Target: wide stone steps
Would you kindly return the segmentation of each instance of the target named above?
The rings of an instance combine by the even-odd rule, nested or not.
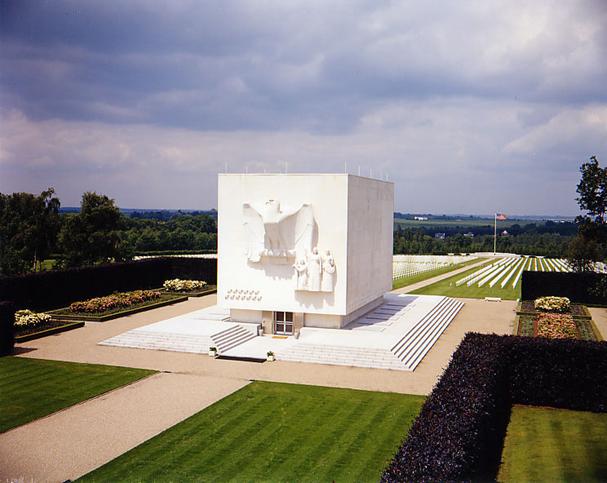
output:
[[[103,341],[99,345],[151,349],[182,352],[203,353],[207,353],[209,348],[213,343],[212,339],[208,336],[199,336],[190,334],[164,333],[155,331],[133,330]]]
[[[397,343],[393,346],[392,351],[399,360],[406,366],[407,370],[414,370],[434,344],[449,324],[455,317],[463,307],[464,303],[455,299],[446,297],[425,316]]]
[[[445,297],[423,317],[396,343],[384,348],[342,346],[306,343],[302,341],[290,348],[277,354],[277,359],[285,361],[304,362],[325,364],[413,371],[464,305],[464,303],[455,299]]]
[[[225,352],[243,343],[256,337],[257,335],[239,325],[237,325],[226,330],[218,334],[215,334],[211,336],[214,345],[217,349],[220,355]]]
[[[349,347],[329,345],[311,344],[301,342],[287,350],[279,352],[276,356],[278,360],[286,361],[316,363],[325,364],[387,369],[400,370],[406,370],[406,367],[387,349],[363,348]]]

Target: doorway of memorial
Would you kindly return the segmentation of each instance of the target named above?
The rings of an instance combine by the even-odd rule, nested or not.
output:
[[[293,312],[285,312],[279,311],[274,313],[274,334],[283,335],[293,335]]]

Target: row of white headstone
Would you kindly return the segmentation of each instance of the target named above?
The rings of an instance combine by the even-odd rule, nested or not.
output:
[[[449,255],[395,255],[393,258],[393,280],[412,276],[433,270],[461,263],[476,258],[471,256]]]
[[[540,271],[571,272],[571,268],[566,260],[558,258],[546,258],[514,257],[501,258],[496,262],[486,266],[456,281],[456,286],[460,286],[465,284],[469,286],[475,285],[481,287],[488,283],[489,288],[499,283],[501,288],[503,288],[510,283],[512,288],[515,288],[522,276],[523,271]],[[598,272],[606,269],[605,264],[601,264],[596,267]]]

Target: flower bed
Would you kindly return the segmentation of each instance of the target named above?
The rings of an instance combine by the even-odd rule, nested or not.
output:
[[[545,296],[547,297],[540,297],[534,301],[534,306],[536,310],[544,312],[559,313],[565,313],[570,312],[571,302],[567,297]]]
[[[132,292],[116,293],[109,296],[93,298],[85,301],[75,302],[69,305],[69,310],[74,313],[101,313],[113,310],[119,308],[125,308],[151,300],[158,299],[161,297],[160,291],[142,290]]]
[[[27,309],[25,310],[18,310],[15,314],[15,329],[20,330],[29,327],[34,327],[51,321],[51,316],[45,313],[37,313]]]
[[[176,278],[178,279],[167,280],[163,283],[163,287],[168,291],[181,292],[189,292],[201,290],[207,286],[207,282],[198,280],[183,280]]]
[[[540,314],[531,314],[523,313],[517,316],[515,323],[515,335],[521,336],[534,337],[563,338],[573,338],[590,341],[599,341],[603,339],[590,318],[584,317],[577,318],[567,314],[548,314],[544,313]],[[551,337],[549,333],[550,331],[548,319],[544,323],[544,327],[540,333],[538,333],[538,318],[548,316],[565,317],[571,317],[570,321],[575,325],[575,336],[571,337]],[[567,324],[569,332],[573,335],[571,323]]]
[[[112,299],[111,303],[106,301],[89,303],[94,299],[88,301],[78,302],[67,307],[47,312],[52,316],[54,320],[70,321],[72,320],[101,322],[155,308],[187,300],[187,295],[157,291],[145,291],[155,294],[148,297],[137,294],[133,296],[136,292],[132,292],[130,297],[125,298],[133,302],[126,306],[114,303],[115,299],[120,298],[115,296],[122,294],[115,294],[111,296],[97,298],[100,299]],[[82,306],[85,310],[78,312],[73,310]],[[97,307],[99,311],[91,311],[93,307]]]
[[[535,335],[541,337],[545,337],[553,339],[574,339],[579,338],[577,327],[572,316],[568,314],[543,313],[537,316],[535,320]]]
[[[68,324],[62,321],[53,320],[52,316],[46,313],[37,313],[27,309],[25,310],[20,310],[15,313],[15,342],[21,342],[68,330],[82,326],[84,323]]]
[[[569,313],[575,318],[591,318],[591,315],[588,310],[584,305],[578,304],[571,304]],[[516,313],[520,315],[525,314],[530,314],[535,315],[540,312],[535,307],[534,301],[522,301]]]

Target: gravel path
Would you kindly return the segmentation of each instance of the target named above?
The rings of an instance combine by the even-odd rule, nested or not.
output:
[[[221,378],[189,374],[174,374],[160,373],[58,412],[0,435],[0,481],[63,481],[80,477],[246,385],[248,380]]]

